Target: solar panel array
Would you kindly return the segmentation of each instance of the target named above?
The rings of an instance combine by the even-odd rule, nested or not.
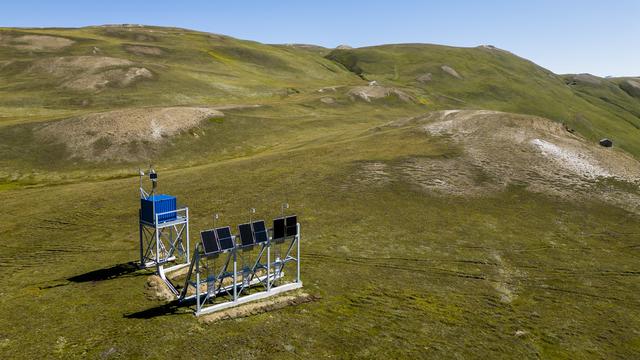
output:
[[[229,226],[227,226],[201,232],[202,245],[206,256],[234,249],[236,245]],[[241,247],[249,247],[257,244],[261,244],[269,241],[268,230],[263,219],[250,223],[246,223],[238,225],[240,240]],[[298,235],[297,226],[297,216],[294,215],[286,217],[273,219],[273,241],[282,241],[286,238]]]
[[[251,225],[250,223],[245,223],[247,224],[240,224],[238,227],[242,246],[245,247],[253,245],[255,241]]]
[[[277,218],[273,220],[273,239],[277,241],[285,239],[286,237],[297,236],[297,215],[290,216],[281,218]]]
[[[230,250],[234,248],[235,246],[232,235],[231,234],[230,227],[226,226],[228,227],[222,227],[215,229],[216,232],[216,236],[220,245],[221,250],[224,251]]]
[[[273,220],[273,239],[276,240],[280,240],[285,238],[285,218],[277,218]]]
[[[286,236],[288,237],[297,235],[297,216],[293,215],[295,216],[292,216],[286,217],[285,221],[286,229]]]
[[[220,248],[215,234],[214,230],[209,230],[205,231],[202,231],[201,234],[202,243],[205,255],[208,255],[220,252]]]
[[[260,244],[268,241],[268,232],[266,228],[265,221],[261,220],[252,223],[253,230],[255,238],[255,243]]]
[[[261,220],[250,223],[241,224],[238,226],[240,237],[242,247],[247,247],[251,246],[255,244],[260,244],[264,243],[268,241],[268,231],[266,228],[265,222]]]

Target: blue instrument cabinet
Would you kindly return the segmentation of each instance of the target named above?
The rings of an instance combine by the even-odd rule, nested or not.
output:
[[[168,221],[176,220],[178,214],[174,211],[177,209],[177,202],[176,197],[170,195],[160,194],[150,196],[146,199],[141,199],[141,210],[140,215],[143,222],[154,224],[155,222],[155,216],[153,215],[173,211],[173,212],[161,215],[157,218],[160,223]],[[154,212],[154,204],[155,206],[155,214]]]

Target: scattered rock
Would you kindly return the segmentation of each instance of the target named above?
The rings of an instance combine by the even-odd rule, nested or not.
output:
[[[371,81],[370,81],[368,85],[371,86],[377,86],[380,84],[375,80]]]
[[[145,286],[145,290],[146,296],[149,300],[162,301],[171,301],[175,299],[174,295],[167,287],[159,276],[155,275],[150,275],[147,279]]]
[[[523,330],[518,330],[515,332],[515,336],[518,337],[523,337],[523,336],[527,335],[528,332]]]
[[[575,129],[571,128],[568,124],[564,123],[562,124],[564,128],[567,132],[574,134],[572,133],[575,133]]]
[[[335,104],[336,101],[335,100],[333,97],[322,97],[320,100],[322,103],[330,105]]]
[[[609,139],[605,138],[604,138],[599,141],[599,144],[604,147],[612,147],[613,145],[613,141]]]
[[[458,72],[449,66],[447,65],[442,65],[441,68],[444,72],[458,79],[462,79],[462,78],[458,73]]]
[[[427,73],[421,75],[416,78],[416,81],[424,84],[429,82],[432,81],[432,75],[431,73]]]
[[[331,92],[335,92],[338,90],[336,89],[343,86],[332,86],[330,87],[326,87],[318,89],[319,94],[320,93]]]
[[[345,44],[344,44],[337,46],[336,49],[353,49],[353,47]]]
[[[568,79],[568,81],[566,81],[568,85],[586,84],[593,85],[599,85],[602,83],[603,79],[599,77],[586,73],[581,74],[571,75]]]
[[[413,97],[402,91],[395,88],[379,86],[359,86],[351,89],[347,93],[352,100],[359,99],[369,102],[380,99],[391,97],[396,97],[402,101],[407,102],[413,101]]]

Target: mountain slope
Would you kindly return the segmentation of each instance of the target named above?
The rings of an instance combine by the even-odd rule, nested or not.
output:
[[[342,64],[347,68],[367,79],[409,87],[438,107],[448,109],[489,109],[542,116],[563,123],[594,141],[604,137],[613,138],[618,145],[636,156],[640,155],[640,142],[635,141],[640,134],[640,101],[621,89],[615,79],[600,79],[596,82],[573,81],[574,76],[560,76],[506,51],[488,46],[472,48],[457,48],[437,45],[408,44],[404,45],[387,45],[355,49],[333,50],[327,57]]]

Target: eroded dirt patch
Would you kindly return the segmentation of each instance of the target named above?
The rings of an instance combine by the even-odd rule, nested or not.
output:
[[[157,108],[142,108],[118,110],[76,117],[46,124],[36,130],[36,135],[42,139],[57,141],[66,144],[70,151],[74,156],[87,160],[128,160],[147,157],[147,153],[154,143],[158,143],[169,137],[197,126],[204,120],[225,116],[222,112],[213,108],[205,107],[159,107]],[[138,152],[132,151],[133,146],[137,146]]]
[[[293,306],[316,301],[320,299],[318,296],[312,295],[302,292],[293,294],[279,296],[272,298],[268,298],[261,301],[252,302],[225,310],[199,317],[199,321],[203,323],[208,324],[223,320],[227,320],[255,315],[270,311],[281,309],[288,306]]]
[[[0,34],[0,46],[6,46],[25,51],[44,51],[44,52],[61,50],[75,43],[73,40],[62,37],[43,35],[20,35]]]
[[[640,206],[640,198],[636,193],[624,191],[610,183],[625,183],[634,189],[640,182],[640,163],[619,149],[604,148],[567,131],[561,124],[539,117],[490,111],[449,110],[430,113],[424,116],[392,122],[386,126],[412,126],[430,136],[446,139],[461,150],[461,154],[444,157],[428,157],[407,159],[388,171],[433,194],[476,196],[502,190],[513,184],[521,185],[534,192],[556,195],[569,198],[588,198],[595,196],[631,210]]]
[[[98,91],[109,86],[122,87],[128,86],[139,80],[150,79],[154,77],[153,73],[149,70],[134,63],[126,59],[101,56],[69,56],[65,57],[56,57],[37,60],[30,69],[31,72],[42,73],[48,74],[52,77],[60,79],[61,83],[61,87],[79,91]]]
[[[347,95],[353,100],[359,99],[367,102],[371,102],[377,100],[387,98],[396,98],[404,102],[409,102],[414,101],[412,97],[406,93],[400,90],[395,88],[382,86],[378,85],[370,85],[368,86],[360,86],[354,87],[347,92]]]
[[[145,294],[147,299],[157,301],[171,301],[175,299],[175,295],[168,289],[164,282],[158,275],[152,275],[147,278],[147,282],[145,284]]]
[[[164,50],[158,47],[151,46],[135,45],[125,45],[123,46],[125,50],[136,55],[144,55],[159,56],[164,54],[165,52]]]

